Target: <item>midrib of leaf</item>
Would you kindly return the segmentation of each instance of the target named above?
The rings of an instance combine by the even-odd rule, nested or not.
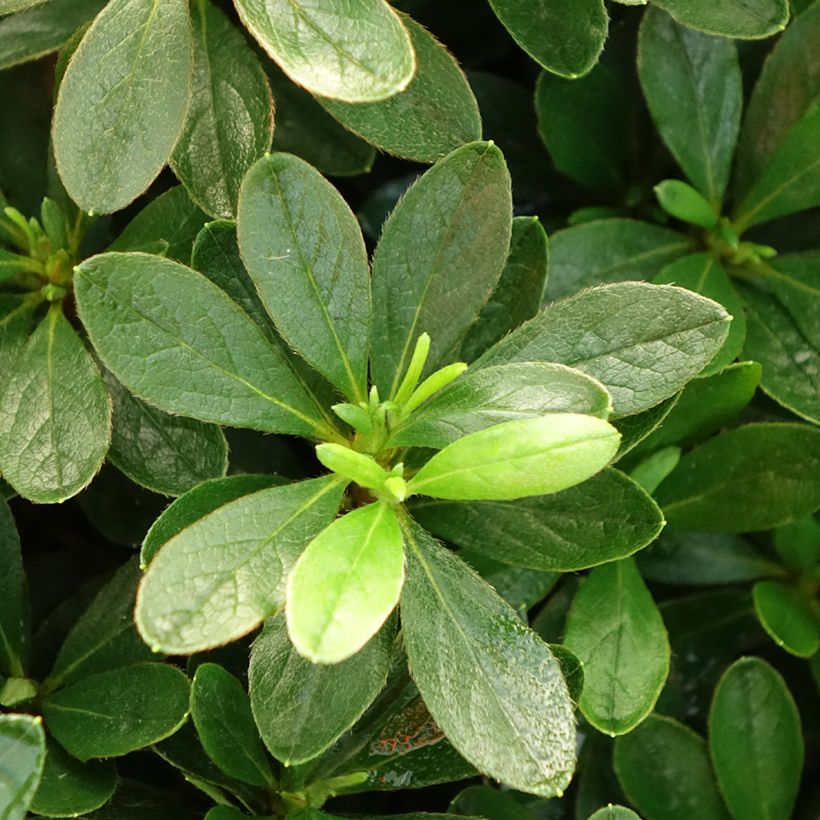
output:
[[[47,370],[46,385],[47,399],[49,418],[49,432],[52,450],[54,454],[54,464],[58,487],[63,488],[63,475],[62,460],[58,447],[55,423],[53,360],[54,337],[56,332],[56,326],[61,314],[61,309],[57,304],[50,308],[48,316],[48,328],[46,354],[46,366]]]
[[[2,639],[3,646],[5,651],[5,655],[9,663],[9,672],[12,677],[25,677],[25,671],[22,664],[22,659],[13,648],[10,642],[3,623],[2,619],[0,619],[0,639]]]
[[[714,266],[716,261],[713,257],[709,256],[705,261],[702,273],[699,277],[694,289],[698,293],[702,293],[707,279]]]
[[[295,738],[300,734],[307,720],[314,712],[313,700],[318,684],[318,669],[316,665],[312,665],[310,671],[311,673],[307,683],[301,687],[300,695],[295,704],[291,701],[291,708],[287,711],[287,715],[292,715],[296,712],[296,716],[292,721],[292,740],[288,745],[288,758],[282,761],[287,766],[292,764],[292,758],[296,744]],[[274,688],[274,695],[281,688],[290,665],[293,659],[291,654],[279,680]],[[324,709],[324,704],[320,707]]]

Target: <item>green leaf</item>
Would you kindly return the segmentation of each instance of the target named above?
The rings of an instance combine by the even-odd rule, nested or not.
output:
[[[359,719],[384,685],[390,665],[395,628],[391,625],[382,629],[357,653],[346,661],[331,665],[316,665],[300,656],[288,638],[285,618],[278,617],[269,621],[253,645],[248,673],[253,714],[262,737],[271,754],[288,767],[313,759],[326,750]]]
[[[0,293],[0,372],[7,374],[11,372],[18,355],[25,345],[28,339],[35,312],[39,299],[35,297],[6,293]]]
[[[425,403],[402,423],[390,437],[389,445],[408,445],[441,448],[466,435],[503,422],[540,417],[554,413],[578,413],[607,418],[611,407],[609,394],[596,380],[564,366],[540,362],[522,362],[469,371]]]
[[[62,686],[96,674],[152,659],[152,653],[137,635],[133,620],[133,611],[137,585],[141,576],[136,559],[123,565],[97,594],[92,602],[75,623],[62,645],[44,687],[45,691],[53,691]]]
[[[75,31],[93,18],[105,5],[108,0],[52,0],[47,4],[28,3],[31,7],[19,13],[0,20],[0,69],[5,69],[15,65],[37,59],[58,49],[67,42]]]
[[[266,67],[276,102],[276,125],[273,142],[273,150],[294,154],[307,161],[325,175],[334,176],[349,176],[367,173],[372,167],[376,154],[375,149],[348,131],[327,112],[316,99],[293,83],[270,62]]]
[[[705,741],[697,734],[682,724],[670,718],[659,715],[652,715],[631,733],[618,738],[615,743],[614,763],[619,782],[630,801],[644,816],[653,820],[729,820],[712,772]]]
[[[433,342],[425,376],[444,363],[459,343],[499,279],[509,247],[512,215],[510,180],[502,154],[490,143],[471,143],[458,149],[427,171],[406,193],[387,220],[373,258],[373,311],[372,338],[380,341],[372,351],[372,376],[383,398],[392,398],[402,378],[419,335],[427,331]]]
[[[383,0],[358,0],[352,5],[336,1],[317,5],[298,0],[236,0],[236,6],[243,23],[267,52],[293,81],[315,94],[349,102],[373,102],[387,98],[403,90],[412,80],[417,65],[409,36],[398,16]]]
[[[450,803],[450,808],[457,811],[457,815],[453,815],[461,818],[467,815],[479,816],[489,820],[533,820],[534,816],[532,812],[517,799],[513,793],[484,784],[470,786],[460,791]]]
[[[736,48],[732,41],[709,36],[682,25],[658,9],[650,8],[644,15],[640,29],[638,53],[638,71],[642,89],[658,132],[691,182],[709,201],[713,207],[719,207],[726,189],[740,124],[743,98],[741,77]],[[719,0],[715,5],[728,5],[724,0]]]
[[[612,736],[627,734],[642,722],[653,709],[669,674],[670,652],[668,637],[659,611],[634,562],[628,558],[599,566],[591,572],[575,597],[567,619],[564,642],[584,665],[584,687],[579,703],[583,715],[595,728]]]
[[[362,507],[344,515],[324,530],[309,544],[291,572],[288,582],[286,610],[289,636],[299,654],[316,663],[338,663],[356,653],[375,635],[397,604],[404,579],[404,559],[401,534],[395,510],[384,501]]]
[[[659,429],[676,405],[681,393],[678,393],[646,410],[634,415],[615,420],[613,424],[622,436],[621,445],[619,449],[618,458],[622,458],[636,447],[654,431]]]
[[[410,481],[407,491],[441,498],[459,500],[495,500],[512,499],[558,492],[586,480],[605,467],[617,452],[620,436],[610,424],[596,417],[570,413],[555,413],[547,416],[506,422],[467,435],[450,444],[432,457]]]
[[[589,480],[559,493],[514,501],[456,502],[420,499],[410,507],[414,517],[438,536],[498,561],[538,570],[570,572],[626,557],[650,543],[662,529],[663,521],[660,511],[648,495],[630,478],[613,469],[606,469]]]
[[[764,629],[779,646],[795,656],[809,658],[820,648],[820,621],[809,603],[803,595],[786,585],[775,581],[760,581],[753,587],[753,596],[756,614]]]
[[[812,569],[820,560],[820,521],[813,517],[807,517],[776,529],[773,534],[773,541],[776,552],[786,565],[801,572]]]
[[[700,375],[712,375],[720,372],[727,365],[736,359],[742,350],[746,335],[746,320],[743,300],[733,285],[725,269],[720,262],[708,253],[699,253],[686,256],[666,266],[653,281],[658,284],[674,284],[702,295],[722,305],[732,317],[727,337],[722,347]]]
[[[637,220],[616,218],[597,220],[558,231],[551,237],[550,273],[546,294],[549,301],[572,295],[589,286],[633,279],[650,279],[666,265],[691,250],[691,241],[680,233]]]
[[[88,820],[142,820],[147,817],[157,820],[201,820],[201,808],[197,811],[176,792],[155,788],[127,778],[122,778],[116,793],[110,803],[88,816]]]
[[[639,816],[629,809],[621,806],[610,804],[607,806],[599,809],[590,816],[589,820],[640,820]],[[624,0],[619,0],[619,2],[624,2]]]
[[[0,472],[21,496],[38,503],[60,502],[76,494],[91,481],[101,465],[109,446],[111,418],[110,403],[101,376],[79,337],[64,316],[59,305],[54,304],[38,326],[17,358],[6,383],[0,401]]]
[[[681,24],[713,34],[746,39],[756,39],[768,37],[784,29],[789,19],[789,6],[787,0],[721,0],[717,3],[712,0],[654,0],[655,4],[668,12]]]
[[[709,229],[715,228],[719,215],[702,194],[686,183],[679,180],[670,179],[663,181],[655,186],[654,190],[659,203],[664,210],[672,216],[683,221]]]
[[[549,259],[549,245],[546,233],[537,217],[514,217],[512,224],[512,232],[506,264],[495,288],[488,301],[481,309],[477,319],[469,329],[463,342],[459,358],[468,361],[473,360],[523,322],[533,317],[538,311],[547,278]]]
[[[157,663],[141,663],[101,673],[81,680],[47,697],[42,704],[43,714],[49,731],[65,750],[83,762],[91,758],[120,756],[149,745],[174,733],[184,722],[188,712],[189,686],[187,678],[177,668]]]
[[[624,185],[629,149],[629,125],[631,114],[630,90],[620,72],[603,63],[599,63],[580,80],[568,80],[542,71],[536,84],[535,99],[539,133],[557,169],[581,184],[595,191],[620,191]]]
[[[194,58],[191,101],[184,127],[170,159],[174,172],[200,207],[214,218],[230,217],[235,214],[240,184],[246,172],[271,146],[274,110],[270,87],[260,62],[236,27],[208,0],[197,0],[192,7]]]
[[[416,162],[434,162],[465,143],[481,139],[482,131],[478,105],[465,77],[454,58],[427,30],[407,16],[401,18],[410,36],[417,61],[417,70],[410,84],[402,91],[380,102],[354,104],[328,99],[319,101],[343,126],[385,152]]]
[[[492,8],[518,45],[545,69],[568,78],[575,78],[586,74],[596,63],[604,45],[608,28],[608,17],[603,0],[537,0],[533,3],[526,0],[489,0]]]
[[[168,243],[163,255],[186,264],[190,262],[193,243],[207,219],[206,214],[195,205],[183,186],[178,185],[153,199],[132,219],[109,247],[109,251],[137,251],[154,252],[158,244]]]
[[[411,672],[434,719],[459,752],[485,774],[516,789],[547,797],[562,794],[571,779],[575,761],[575,731],[571,700],[558,663],[546,645],[522,623],[518,615],[456,557],[415,524],[402,524],[408,552],[408,574],[401,601],[403,633]]]
[[[0,784],[0,809],[7,820],[23,820],[37,788],[40,780],[45,758],[45,738],[41,718],[20,714],[0,714],[0,762],[3,766],[4,776]]]
[[[733,817],[751,820],[787,820],[791,817],[800,782],[803,765],[803,741],[798,710],[784,680],[776,670],[760,658],[746,657],[737,661],[726,671],[716,689],[709,716],[709,746],[720,789]]]
[[[243,260],[265,306],[285,340],[351,399],[359,402],[366,398],[367,360],[369,341],[370,300],[367,257],[358,223],[339,193],[308,164],[292,155],[275,154],[258,161],[246,176],[241,188],[238,212],[238,238]]]
[[[669,475],[680,460],[681,448],[676,446],[670,446],[656,451],[639,462],[630,472],[630,477],[634,480],[649,494],[654,493],[660,483]]]
[[[684,456],[670,476],[659,486],[656,496],[671,529],[717,532],[747,532],[768,529],[807,515],[820,507],[820,430],[799,424],[760,423],[746,425],[716,436]]]
[[[791,130],[816,100],[820,73],[820,55],[814,47],[820,32],[820,5],[812,3],[803,14],[797,15],[775,44],[767,58],[753,89],[746,112],[737,153],[735,178],[736,196],[744,195],[761,175]],[[784,88],[790,89],[788,94],[781,93]]]
[[[109,213],[121,209],[146,190],[168,160],[182,130],[190,98],[192,67],[192,43],[186,0],[111,0],[89,29],[71,59],[59,89],[53,127],[55,156],[60,176],[70,196],[83,210]]]
[[[476,364],[480,367],[514,361],[551,361],[566,364],[598,379],[611,392],[616,416],[631,415],[650,408],[673,395],[708,363],[724,342],[728,329],[729,318],[724,309],[714,302],[678,288],[629,282],[592,289],[547,306],[542,312],[490,349]],[[663,372],[658,372],[657,363],[661,358],[664,363]]]
[[[108,802],[117,787],[117,773],[113,761],[90,761],[83,764],[65,752],[60,745],[51,740],[47,745],[46,757],[41,779],[31,805],[32,813],[48,817],[75,817],[88,814]]]
[[[143,568],[147,566],[161,547],[172,538],[197,521],[222,506],[243,496],[265,489],[287,483],[286,479],[273,475],[254,475],[241,474],[214,479],[203,482],[170,504],[154,522],[146,535],[141,548],[140,561]]]
[[[243,782],[262,787],[273,785],[274,781],[265,752],[257,731],[248,697],[241,683],[232,675],[220,666],[213,663],[205,663],[198,667],[192,682],[190,707],[192,718],[198,734],[208,755],[226,774]]]
[[[221,505],[173,536],[151,562],[138,593],[135,617],[139,631],[148,644],[174,654],[187,654],[220,645],[248,633],[284,603],[285,583],[291,568],[306,545],[334,519],[345,484],[334,477],[327,477],[258,491]]]
[[[11,512],[5,500],[0,499],[0,564],[3,568],[0,578],[0,666],[0,672],[10,677],[25,677],[31,638],[31,613],[26,578],[22,560],[20,541]]]
[[[40,5],[41,5],[49,0],[0,0],[0,15],[15,13],[21,11]]]
[[[169,412],[191,416],[203,420],[300,435],[315,435],[324,423],[315,417],[320,412],[291,372],[282,353],[269,344],[260,330],[224,292],[201,275],[178,263],[142,253],[107,253],[82,262],[74,276],[75,293],[82,320],[96,349],[106,366],[134,394]],[[147,369],[144,362],[150,358],[153,366]]]

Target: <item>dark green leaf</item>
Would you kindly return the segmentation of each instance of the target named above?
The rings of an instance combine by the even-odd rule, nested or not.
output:
[[[671,529],[720,532],[744,532],[768,529],[809,514],[820,506],[820,430],[798,424],[750,424],[718,435],[684,456],[670,476],[659,487],[656,496]]]
[[[760,581],[753,587],[753,596],[755,608],[758,618],[767,632],[777,644],[790,653],[802,657],[811,657],[820,647],[820,621],[805,596],[787,585],[774,581]]]
[[[808,517],[776,529],[773,534],[774,546],[779,556],[789,567],[802,572],[810,569],[820,561],[820,523],[815,517]]]
[[[23,566],[20,542],[13,517],[5,500],[0,500],[0,565],[3,569],[0,575],[0,665],[0,673],[13,677],[21,678],[25,676],[30,648],[31,634],[31,615],[26,578]]]
[[[519,802],[511,793],[494,788],[489,785],[473,785],[464,789],[455,796],[450,804],[450,808],[456,811],[458,817],[471,816],[479,816],[489,820],[533,820],[533,813]]]
[[[0,782],[0,811],[7,820],[23,820],[38,786],[43,768],[46,750],[41,718],[20,714],[0,714],[0,763],[3,769],[4,776]]]
[[[621,458],[638,446],[641,442],[661,426],[674,408],[681,394],[678,393],[650,408],[634,415],[615,420],[613,424],[621,434],[622,438],[618,458]]]
[[[87,820],[144,820],[149,817],[153,820],[201,820],[201,811],[194,810],[189,803],[185,802],[178,792],[157,789],[134,780],[122,779],[114,796],[108,804],[87,816]]]
[[[109,213],[124,207],[144,191],[164,167],[182,130],[189,103],[192,68],[192,42],[186,2],[179,0],[111,0],[89,29],[73,56],[61,83],[54,115],[54,151],[61,179],[72,199],[84,210]]]
[[[11,372],[18,355],[25,345],[28,338],[38,300],[35,298],[6,293],[0,293],[0,372],[7,374]]]
[[[653,0],[657,5],[667,11],[682,24],[710,33],[730,37],[752,39],[768,37],[785,28],[789,15],[789,8],[787,0],[715,0]]]

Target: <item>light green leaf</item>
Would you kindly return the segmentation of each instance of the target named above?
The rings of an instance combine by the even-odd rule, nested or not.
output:
[[[628,556],[650,543],[660,531],[663,521],[660,511],[648,495],[630,478],[613,469],[606,469],[589,480],[559,493],[514,501],[456,502],[420,499],[410,507],[414,517],[439,537],[501,562],[537,570],[567,572],[574,571]]]
[[[507,0],[489,0],[492,8],[518,45],[543,67],[564,77],[575,78],[586,74],[596,63],[604,45],[608,28],[608,15],[602,0]]]
[[[478,105],[465,77],[454,58],[427,30],[407,16],[401,17],[410,36],[417,61],[416,73],[411,82],[404,90],[380,102],[352,104],[330,99],[320,101],[327,111],[348,129],[385,152],[416,162],[434,162],[465,143],[481,139],[482,131]]]
[[[289,636],[299,654],[316,663],[338,663],[356,653],[375,635],[397,604],[404,579],[404,561],[401,533],[394,509],[384,501],[362,507],[339,518],[312,541],[298,560],[288,580],[286,612]]]
[[[614,764],[619,782],[629,800],[645,817],[654,820],[729,820],[713,775],[705,741],[688,727],[670,718],[655,714],[651,716],[632,732],[616,739],[614,750]]]
[[[584,717],[597,729],[613,736],[626,734],[640,724],[653,709],[669,674],[670,654],[669,641],[660,613],[635,564],[630,558],[599,566],[591,572],[574,598],[566,623],[564,643],[584,664],[584,687],[579,704]]]
[[[59,89],[53,125],[55,159],[61,178],[72,199],[84,210],[108,213],[121,209],[142,193],[159,173],[167,161],[182,130],[190,99],[192,68],[192,41],[185,0],[111,0],[89,29],[71,59]]]
[[[334,0],[317,5],[300,0],[236,0],[236,6],[243,23],[268,53],[292,80],[315,94],[354,103],[379,101],[402,91],[412,80],[416,67],[411,41],[397,14],[382,0],[355,0],[351,3]]]
[[[409,482],[407,491],[440,498],[459,500],[495,500],[512,499],[558,492],[586,480],[605,467],[617,452],[620,436],[610,424],[596,417],[570,413],[555,413],[542,417],[505,422],[465,436],[450,444],[430,459]]]
[[[166,543],[150,564],[138,593],[135,617],[140,633],[149,644],[173,654],[190,654],[234,640],[252,630],[284,603],[286,578],[305,546],[333,520],[339,505],[344,485],[338,478],[328,477],[258,491],[222,505],[183,529]]]
[[[3,569],[0,575],[0,665],[0,672],[10,677],[25,677],[31,637],[31,613],[25,572],[23,566],[20,542],[12,514],[5,500],[0,499],[0,565]]]
[[[236,27],[208,0],[197,0],[192,7],[194,42],[194,61],[191,103],[183,129],[170,160],[174,172],[200,207],[213,217],[232,217],[235,213],[240,184],[246,172],[271,146],[274,110],[272,95],[265,73],[258,59]]]
[[[652,0],[655,4],[668,12],[681,24],[713,34],[746,39],[756,39],[768,37],[784,29],[789,18],[789,6],[786,0],[707,0]]]
[[[610,804],[607,806],[599,809],[590,816],[589,820],[640,820],[640,817],[631,810],[622,806]],[[620,2],[625,2],[625,0],[617,0]]]
[[[747,532],[769,529],[814,512],[820,505],[820,431],[807,425],[783,423],[763,423],[746,425],[718,435],[685,455],[671,474],[659,487],[655,497],[662,508],[671,529],[716,532]]]
[[[308,164],[292,155],[275,154],[258,161],[246,176],[241,188],[238,215],[238,240],[243,260],[265,306],[285,340],[352,400],[365,400],[369,340],[370,301],[367,256],[358,223],[339,193]]]
[[[22,714],[0,714],[0,763],[5,774],[0,784],[0,811],[5,820],[23,820],[37,788],[40,780],[45,758],[45,738],[41,718]]]
[[[787,820],[791,817],[800,782],[803,765],[803,740],[798,709],[781,675],[765,661],[754,657],[745,657],[737,661],[725,672],[716,689],[709,716],[709,746],[720,789],[733,816],[747,820]]]
[[[630,477],[638,483],[647,493],[652,494],[660,483],[668,476],[680,460],[681,454],[681,448],[676,446],[668,446],[655,452],[641,460],[629,473]]]
[[[657,200],[665,212],[678,219],[710,230],[716,227],[718,219],[718,212],[701,193],[687,183],[676,179],[667,179],[657,184],[654,188]]]
[[[78,267],[74,280],[78,308],[93,345],[108,368],[131,392],[170,413],[178,413],[203,420],[308,436],[316,434],[322,427],[318,408],[292,374],[282,353],[268,344],[261,331],[224,292],[201,275],[175,262],[143,253],[108,253],[88,259]],[[150,357],[153,367],[144,367]]]
[[[49,0],[0,0],[0,15],[10,14],[15,13],[49,2]]]
[[[709,201],[713,207],[719,207],[727,186],[735,146],[739,132],[743,98],[741,77],[736,48],[732,41],[709,36],[678,23],[659,9],[650,8],[644,15],[640,29],[638,56],[638,69],[641,85],[653,119],[662,138],[692,183]]]
[[[573,295],[585,287],[634,279],[651,279],[666,265],[691,250],[691,242],[683,234],[642,221],[619,218],[597,220],[557,231],[551,238],[550,272],[546,293],[547,300],[551,301]]]
[[[329,747],[360,718],[384,685],[390,665],[395,628],[390,622],[357,653],[346,661],[331,665],[316,665],[300,656],[288,639],[285,618],[277,617],[268,622],[259,637],[254,641],[248,673],[251,703],[255,720],[264,741],[273,756],[289,767],[315,758]]]
[[[565,366],[539,362],[522,362],[469,371],[425,403],[402,423],[390,437],[389,446],[406,445],[441,448],[466,435],[503,422],[539,417],[554,413],[577,413],[606,418],[611,410],[610,396],[596,380]]]
[[[784,584],[774,581],[760,581],[753,587],[753,596],[756,614],[764,629],[779,646],[795,656],[807,658],[815,654],[820,646],[820,620],[803,594]]]
[[[702,370],[722,345],[728,332],[729,318],[724,309],[712,301],[678,288],[629,282],[596,288],[547,306],[542,312],[490,349],[476,364],[480,367],[515,361],[551,361],[566,364],[598,379],[611,392],[616,416],[631,415],[650,408],[674,394]],[[663,371],[658,371],[657,362],[663,359]]]
[[[500,277],[509,247],[512,219],[512,208],[509,175],[501,152],[490,143],[472,143],[456,150],[431,168],[409,189],[386,222],[373,258],[373,313],[372,338],[380,340],[372,352],[372,377],[384,399],[392,397],[402,379],[419,335],[426,331],[433,341],[425,375],[445,362],[479,312]]]
[[[266,754],[255,725],[248,697],[240,681],[220,666],[213,663],[206,663],[198,666],[192,682],[190,710],[193,721],[204,748],[209,756],[226,774],[243,782],[262,787],[274,785],[274,780]]]
[[[82,762],[91,758],[120,756],[149,745],[173,734],[184,722],[188,712],[189,684],[184,674],[174,667],[156,663],[141,663],[101,673],[81,680],[47,697],[42,704],[43,714],[49,731],[65,750]]]
[[[483,773],[516,789],[547,797],[562,794],[569,782],[575,765],[575,730],[572,705],[559,665],[549,648],[523,623],[515,611],[504,602],[459,559],[435,541],[417,525],[410,522],[402,525],[408,552],[408,574],[401,601],[403,633],[411,672],[431,714],[456,749]]]
[[[64,316],[59,305],[55,303],[34,332],[17,358],[2,392],[0,403],[0,472],[21,496],[38,503],[60,502],[76,494],[89,483],[102,464],[110,442],[111,408],[104,384],[95,365],[79,337]]]

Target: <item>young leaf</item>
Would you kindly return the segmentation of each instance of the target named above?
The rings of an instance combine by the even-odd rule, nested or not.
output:
[[[514,217],[512,224],[512,233],[506,263],[495,289],[467,333],[458,358],[468,362],[473,360],[523,322],[533,317],[538,311],[547,279],[549,260],[549,245],[546,233],[537,217]]]
[[[41,778],[46,751],[45,745],[46,741],[41,718],[23,714],[0,714],[0,761],[3,765],[4,776],[0,784],[0,808],[9,820],[22,820],[26,815]]]
[[[716,688],[709,715],[709,746],[720,789],[733,816],[750,820],[788,820],[791,816],[800,783],[800,776],[803,766],[803,738],[797,708],[782,676],[765,661],[754,657],[738,659],[725,673]]]
[[[192,7],[194,42],[194,60],[191,102],[183,129],[170,160],[171,168],[200,207],[214,218],[230,217],[235,214],[240,184],[246,172],[271,146],[274,109],[270,88],[263,68],[244,38],[222,13],[207,0],[197,0]]]
[[[513,361],[554,361],[574,367],[598,379],[611,393],[616,415],[631,415],[650,408],[672,395],[702,370],[722,345],[728,332],[729,317],[723,308],[712,301],[678,288],[629,282],[592,289],[548,306],[537,316],[509,335],[484,354],[474,366],[481,367]],[[660,373],[656,365],[660,357],[665,364]]]
[[[577,413],[606,418],[611,410],[609,394],[597,381],[571,368],[542,362],[523,362],[485,368],[474,372],[469,371],[425,403],[407,418],[390,437],[389,445],[408,445],[441,448],[466,435],[506,421],[539,417],[554,413]]]
[[[30,604],[19,539],[13,517],[5,500],[0,499],[0,564],[3,568],[0,578],[0,667],[0,673],[10,677],[25,677],[29,651],[31,623]]]
[[[717,532],[747,532],[769,529],[813,512],[820,506],[820,430],[799,424],[760,423],[746,425],[716,436],[684,456],[674,471],[658,488],[656,497],[672,529]]]
[[[671,472],[680,460],[681,454],[681,448],[676,446],[669,446],[655,452],[641,460],[630,472],[630,476],[648,493],[654,493],[658,486]]]
[[[293,81],[315,94],[354,103],[374,102],[391,96],[403,90],[412,80],[416,67],[411,41],[397,14],[382,0],[357,0],[351,5],[335,0],[316,5],[300,0],[235,0],[237,10],[244,24],[267,52]]]
[[[373,311],[372,338],[380,340],[372,352],[372,375],[382,397],[391,398],[400,383],[419,335],[426,331],[433,341],[426,373],[433,372],[460,341],[499,279],[509,247],[512,213],[509,175],[501,152],[490,143],[471,143],[458,149],[430,169],[409,189],[386,222],[373,258]]]
[[[712,0],[655,0],[656,5],[668,12],[681,24],[713,34],[746,39],[756,39],[768,37],[780,31],[785,27],[789,17],[789,5],[787,0],[721,0],[717,3]]]
[[[434,719],[460,753],[485,774],[516,789],[547,797],[562,794],[569,782],[575,764],[575,729],[570,698],[558,662],[544,643],[521,621],[518,615],[456,557],[410,521],[403,528],[408,554],[408,576],[402,595],[402,626],[411,673]]]
[[[600,219],[558,231],[552,236],[550,246],[550,273],[546,292],[547,302],[573,295],[585,287],[634,279],[650,279],[666,265],[691,250],[691,241],[681,233],[638,220],[618,218]]]
[[[584,687],[579,704],[584,717],[596,728],[613,736],[629,733],[652,711],[669,674],[670,651],[668,638],[660,613],[633,560],[625,559],[599,566],[591,572],[575,597],[567,619],[564,641],[568,648],[579,657],[584,667]]]
[[[89,29],[71,59],[59,89],[53,127],[55,156],[60,177],[72,199],[84,210],[108,213],[121,209],[144,191],[165,165],[182,130],[189,103],[192,68],[192,41],[185,0],[111,0]]]
[[[774,581],[760,581],[753,587],[753,598],[757,617],[766,631],[777,644],[788,652],[799,657],[811,657],[820,647],[820,621],[804,595],[784,584]]]
[[[109,370],[136,395],[171,413],[179,413],[202,420],[307,436],[314,435],[323,424],[317,417],[320,412],[290,370],[281,352],[271,346],[258,328],[224,292],[201,275],[176,262],[141,253],[110,253],[88,259],[78,267],[74,281],[78,308],[93,344]],[[145,368],[146,359],[152,360],[152,367]]]
[[[370,300],[367,255],[357,221],[340,194],[307,163],[289,154],[274,154],[258,161],[244,179],[240,194],[237,235],[243,260],[265,306],[285,340],[353,401],[366,399],[367,361],[369,342]]]
[[[153,559],[139,589],[135,614],[138,630],[149,644],[174,654],[188,654],[222,644],[248,633],[284,603],[285,583],[291,568],[306,545],[334,519],[345,484],[335,477],[327,477],[259,491],[222,505],[184,529],[171,539]]]
[[[500,562],[542,571],[571,572],[626,557],[650,543],[660,532],[663,522],[660,511],[652,500],[633,480],[613,469],[606,469],[589,480],[558,493],[507,502],[491,501],[456,502],[420,499],[410,507],[414,517],[439,537]]]
[[[101,673],[81,680],[47,697],[41,706],[49,731],[65,750],[82,762],[91,758],[120,756],[154,743],[170,735],[182,725],[188,713],[189,687],[187,678],[177,668],[157,663],[141,663]]]
[[[713,207],[719,207],[727,185],[740,124],[743,98],[741,77],[736,48],[732,41],[708,36],[678,23],[659,9],[649,8],[643,17],[640,29],[638,53],[638,72],[643,92],[658,131],[687,176]]]
[[[352,104],[332,99],[320,100],[323,106],[345,127],[385,152],[416,162],[434,162],[465,143],[481,139],[482,131],[478,105],[465,77],[454,58],[430,33],[409,17],[403,15],[402,20],[410,36],[417,61],[416,73],[411,82],[404,90],[380,102]]]
[[[686,256],[666,266],[653,281],[659,284],[673,284],[700,294],[722,305],[732,317],[727,337],[722,347],[701,373],[702,376],[713,375],[723,370],[725,366],[735,360],[742,350],[746,334],[746,319],[742,298],[732,284],[724,267],[717,259],[707,253],[699,253]]]
[[[717,225],[718,214],[703,195],[686,183],[679,180],[671,179],[663,181],[655,186],[654,190],[659,203],[667,213],[683,221],[709,229],[713,229]]]
[[[193,721],[204,748],[213,761],[229,776],[249,784],[263,787],[273,785],[273,776],[255,725],[248,697],[241,683],[232,675],[220,666],[213,663],[205,663],[198,667],[192,681],[190,709]]]
[[[586,480],[605,467],[617,452],[620,436],[610,424],[596,417],[570,413],[555,413],[546,416],[502,423],[465,436],[450,444],[430,459],[408,484],[408,492],[455,500],[494,500],[513,499],[557,492]]]
[[[110,403],[101,377],[78,335],[64,316],[59,305],[54,304],[21,351],[10,373],[0,400],[0,473],[24,497],[38,503],[60,502],[74,495],[89,483],[101,465],[109,446],[111,419]]]
[[[69,755],[54,740],[49,740],[41,780],[31,804],[31,812],[48,817],[71,817],[84,816],[107,803],[117,787],[117,773],[113,761],[92,761],[82,763]]]
[[[289,640],[285,619],[279,616],[269,621],[254,642],[248,671],[251,703],[255,720],[264,741],[273,756],[289,767],[313,759],[326,750],[359,719],[384,685],[390,665],[395,628],[390,625],[384,627],[357,653],[346,661],[331,665],[316,665],[300,656]]]
[[[493,10],[519,46],[544,68],[567,78],[575,78],[586,74],[596,63],[604,45],[608,28],[608,16],[603,0],[537,0],[533,3],[526,0],[489,0]]]
[[[286,610],[289,636],[299,654],[315,663],[336,664],[359,651],[376,633],[397,604],[404,579],[404,559],[401,534],[395,512],[389,504],[381,502],[362,507],[339,518],[312,541],[301,555],[289,577]]]
[[[705,741],[688,727],[670,718],[659,715],[652,715],[632,732],[616,739],[614,750],[614,764],[619,783],[632,804],[646,817],[679,820],[696,817],[700,820],[729,820],[720,796],[711,767]]]

